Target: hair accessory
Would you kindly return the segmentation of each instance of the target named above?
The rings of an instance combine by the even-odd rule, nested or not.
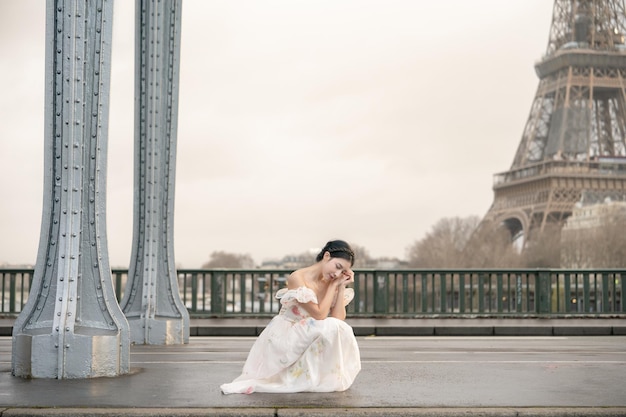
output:
[[[354,257],[354,252],[348,248],[331,248],[327,249],[327,251],[332,254],[332,253],[337,252],[343,252],[348,253],[353,259]]]

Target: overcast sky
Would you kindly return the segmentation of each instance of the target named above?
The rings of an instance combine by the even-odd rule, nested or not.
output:
[[[217,250],[250,254],[257,263],[322,246],[329,239],[340,238],[367,248],[373,257],[406,257],[406,250],[442,217],[484,216],[493,201],[492,175],[510,168],[539,81],[533,67],[546,50],[553,4],[550,0],[183,0],[181,69],[175,213],[175,254],[178,267],[198,268]],[[45,2],[41,0],[0,0],[0,199],[0,264],[34,264],[37,255],[43,199],[45,35]],[[108,159],[107,216],[109,253],[112,267],[128,267],[132,242],[133,176],[134,1],[117,0],[115,6]]]

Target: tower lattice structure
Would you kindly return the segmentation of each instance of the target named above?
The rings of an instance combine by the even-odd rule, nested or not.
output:
[[[548,224],[562,225],[578,202],[601,201],[607,198],[623,201],[626,194],[626,13],[624,0],[555,0],[547,50],[535,69],[540,80],[522,136],[510,170],[494,175],[494,201],[485,218],[506,226],[513,238],[524,236],[524,241],[531,240],[534,232],[545,229]]]

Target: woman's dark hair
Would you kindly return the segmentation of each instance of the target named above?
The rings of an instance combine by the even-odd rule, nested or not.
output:
[[[327,243],[317,256],[316,259],[318,262],[322,260],[325,252],[329,252],[332,258],[341,258],[349,261],[351,266],[354,264],[354,253],[348,243],[342,240],[335,240],[327,242]]]

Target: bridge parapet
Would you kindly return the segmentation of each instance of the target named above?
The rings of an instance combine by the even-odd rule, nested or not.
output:
[[[624,286],[626,269],[591,270],[559,269],[428,270],[424,269],[405,269],[401,270],[355,270],[355,298],[348,308],[348,315],[353,318],[424,317],[594,317],[626,316],[626,294]],[[280,305],[273,295],[286,284],[285,278],[291,271],[287,270],[195,269],[178,269],[176,276],[180,298],[192,318],[225,317],[270,317],[278,312]],[[9,316],[18,313],[28,295],[33,269],[0,269],[1,290],[3,299],[1,312]],[[115,292],[118,299],[123,298],[129,271],[122,269],[113,269]]]

